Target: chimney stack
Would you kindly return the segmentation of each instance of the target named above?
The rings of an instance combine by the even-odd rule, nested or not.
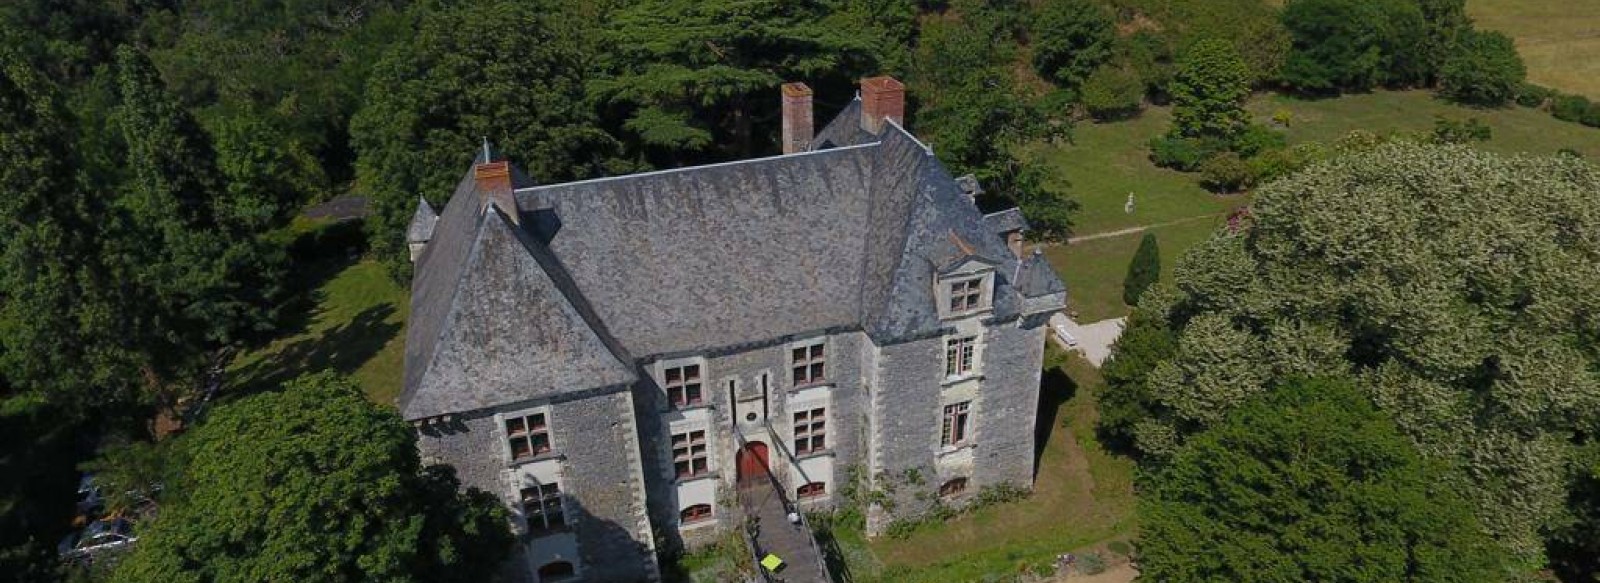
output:
[[[814,136],[813,109],[813,91],[803,82],[793,82],[781,85],[782,101],[782,153],[787,154],[808,151]]]
[[[905,90],[902,83],[890,76],[878,76],[864,79],[860,83],[862,106],[862,114],[861,125],[863,129],[877,135],[883,130],[886,119],[902,125],[904,120]]]
[[[474,168],[474,176],[478,190],[483,198],[481,203],[485,209],[490,205],[498,206],[515,224],[520,224],[520,214],[517,209],[513,193],[509,162],[502,160],[476,164]]]

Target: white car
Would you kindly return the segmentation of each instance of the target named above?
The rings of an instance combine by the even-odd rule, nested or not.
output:
[[[115,518],[95,521],[79,533],[73,533],[64,538],[58,546],[58,552],[63,559],[69,561],[84,561],[106,553],[124,549],[139,540],[133,535],[131,523],[124,519]]]

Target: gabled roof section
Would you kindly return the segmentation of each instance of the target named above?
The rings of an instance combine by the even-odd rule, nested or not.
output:
[[[835,147],[844,147],[860,145],[879,141],[879,137],[861,127],[862,110],[863,104],[858,94],[855,99],[841,111],[815,135],[811,143],[814,150]]]
[[[993,233],[1000,234],[1027,230],[1029,226],[1019,208],[1012,208],[984,215],[983,219]]]
[[[407,243],[425,243],[431,240],[439,216],[425,198],[419,196],[418,206],[408,228],[407,235]]]
[[[431,354],[408,354],[408,369],[413,357],[422,359],[419,376],[409,380],[398,405],[407,420],[485,408],[577,390],[629,383],[637,379],[632,367],[618,358],[536,258],[530,245],[537,245],[495,207],[479,214],[455,291],[444,313]]]
[[[1016,285],[1019,292],[1023,297],[1032,298],[1065,293],[1066,288],[1041,251],[1036,251],[1024,259],[1019,270]]]

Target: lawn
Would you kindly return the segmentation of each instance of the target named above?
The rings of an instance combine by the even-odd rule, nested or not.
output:
[[[1459,121],[1475,117],[1492,129],[1492,139],[1476,146],[1491,151],[1508,154],[1525,153],[1544,155],[1555,154],[1560,148],[1572,148],[1592,160],[1600,159],[1600,130],[1555,119],[1545,112],[1517,106],[1495,109],[1468,108],[1435,98],[1427,91],[1380,91],[1371,93],[1346,95],[1338,98],[1309,100],[1274,94],[1261,95],[1252,101],[1247,107],[1259,123],[1268,123],[1275,112],[1285,110],[1292,114],[1291,126],[1285,130],[1291,143],[1310,141],[1331,142],[1359,128],[1381,134],[1393,132],[1426,132],[1432,129],[1436,115]]]
[[[1221,215],[1244,202],[1242,197],[1219,197],[1199,187],[1193,175],[1155,167],[1148,159],[1147,141],[1166,132],[1170,124],[1170,108],[1152,107],[1135,119],[1111,123],[1083,123],[1077,126],[1071,143],[1031,145],[1025,153],[1042,163],[1049,171],[1049,185],[1061,188],[1081,205],[1081,210],[1074,218],[1074,235],[1086,235],[1173,221],[1206,214]],[[1135,194],[1133,213],[1124,212],[1129,192]]]
[[[1568,92],[1581,94],[1600,100],[1600,3],[1593,0],[1467,0],[1467,11],[1480,28],[1498,30],[1513,37],[1528,69],[1530,81]]]
[[[841,533],[839,542],[854,581],[954,583],[1017,573],[1020,565],[1048,565],[1057,553],[1102,549],[1108,542],[1129,540],[1134,532],[1133,463],[1127,458],[1112,456],[1101,447],[1093,433],[1097,415],[1095,397],[1104,386],[1097,371],[1079,356],[1048,347],[1040,410],[1039,433],[1044,444],[1033,494],[1026,499],[985,508],[946,522],[923,526],[904,539],[881,538],[867,543],[854,533]]]
[[[1084,323],[1125,316],[1130,308],[1122,302],[1123,282],[1129,265],[1142,237],[1142,233],[1076,242],[1070,245],[1046,247],[1046,256],[1069,289],[1069,312],[1076,312],[1075,320]],[[1170,281],[1174,267],[1183,253],[1207,237],[1225,221],[1225,217],[1203,217],[1198,220],[1148,229],[1156,236],[1161,258],[1161,281]]]
[[[229,385],[249,391],[270,389],[301,374],[330,369],[353,377],[372,401],[391,407],[400,389],[404,349],[403,326],[409,310],[408,293],[390,278],[382,266],[373,260],[353,258],[337,229],[352,229],[348,226],[314,225],[305,226],[298,246],[308,259],[298,263],[295,271],[300,292],[283,309],[289,324],[278,338],[240,354],[229,367]]]

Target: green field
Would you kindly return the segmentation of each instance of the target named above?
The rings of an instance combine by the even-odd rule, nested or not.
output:
[[[1034,491],[1027,499],[981,509],[946,522],[925,525],[903,540],[884,537],[866,543],[858,536],[841,536],[840,545],[847,558],[852,580],[862,583],[883,582],[954,583],[991,580],[1017,574],[1020,565],[1047,565],[1057,553],[1102,550],[1108,542],[1129,540],[1134,534],[1133,461],[1107,453],[1095,438],[1094,425],[1098,417],[1095,399],[1104,386],[1097,370],[1075,353],[1069,355],[1050,346],[1047,354],[1040,409],[1039,430],[1044,439]]]
[[[1129,309],[1122,301],[1123,281],[1129,264],[1139,244],[1142,233],[1084,241],[1064,246],[1046,247],[1046,256],[1068,287],[1070,309],[1076,313],[1075,320],[1087,323],[1126,315]],[[1161,281],[1170,281],[1173,268],[1183,252],[1209,237],[1214,230],[1225,222],[1224,217],[1202,217],[1198,220],[1148,229],[1156,235],[1161,255]]]
[[[1513,37],[1526,64],[1530,81],[1571,93],[1582,94],[1594,99],[1600,99],[1600,3],[1593,0],[1467,0],[1467,12],[1480,28],[1501,31]]]
[[[301,374],[330,369],[351,376],[374,402],[392,407],[401,385],[404,348],[403,326],[409,311],[408,292],[396,284],[379,263],[366,259],[351,259],[342,248],[320,250],[329,255],[311,264],[297,266],[296,273],[303,291],[283,308],[294,323],[283,336],[239,355],[228,369],[229,385],[246,391],[269,390]]]

